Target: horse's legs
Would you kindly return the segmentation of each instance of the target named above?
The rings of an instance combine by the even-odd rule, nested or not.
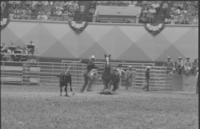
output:
[[[116,91],[118,88],[117,84],[118,85],[119,84],[115,83],[114,82],[112,91]]]
[[[82,87],[81,91],[82,93],[85,89],[88,83],[88,79],[87,75],[84,75],[84,85]]]
[[[70,90],[72,93],[72,95],[76,94],[73,92],[72,85],[70,85]]]
[[[88,80],[88,84],[87,91],[91,91],[92,80]]]
[[[70,85],[70,91],[73,92],[72,85]]]
[[[107,87],[110,91],[111,89],[112,84],[114,86],[112,81],[110,81],[107,83]]]
[[[69,96],[67,90],[68,85],[66,83],[65,85],[65,96]]]

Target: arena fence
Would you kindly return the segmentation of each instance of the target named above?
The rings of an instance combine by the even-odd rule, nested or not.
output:
[[[83,84],[84,82],[83,77],[83,73],[85,70],[86,65],[78,61],[67,60],[58,63],[54,62],[33,62],[35,63],[27,62],[2,62],[1,60],[1,82],[4,84],[8,84],[29,85],[37,85],[58,86],[59,82],[59,78],[56,76],[62,71],[66,68],[70,67],[70,71],[72,75],[72,79],[74,87],[75,86],[79,86]],[[133,67],[136,71],[136,76],[133,83],[133,87],[135,87],[140,88],[144,86],[145,82],[145,70],[146,66],[151,66],[151,70],[150,75],[151,75],[150,84],[150,89],[153,90],[171,90],[173,89],[171,84],[170,81],[171,80],[167,75],[165,66],[157,66],[156,67],[154,63],[128,63],[124,62],[122,66],[122,67],[126,68],[126,66],[130,65],[134,66]],[[97,66],[103,69],[104,62],[96,62]],[[120,62],[111,62],[111,63],[113,67],[117,66]],[[95,81],[95,85],[102,85],[102,84],[101,80]],[[122,80],[121,84],[123,87],[125,83],[123,77]],[[102,72],[104,71],[100,71],[100,73]]]

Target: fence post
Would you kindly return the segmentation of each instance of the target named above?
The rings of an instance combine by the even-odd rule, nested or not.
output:
[[[23,85],[28,84],[29,80],[28,76],[27,75],[28,70],[29,70],[28,66],[28,62],[24,62],[26,63],[23,63],[22,68],[23,66],[22,77],[22,85],[25,86]]]

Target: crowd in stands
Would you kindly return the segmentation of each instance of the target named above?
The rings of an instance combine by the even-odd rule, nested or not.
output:
[[[165,65],[167,68],[167,73],[170,75],[174,73],[176,73],[180,75],[184,74],[187,75],[196,75],[196,74],[198,70],[198,59],[194,59],[193,61],[188,57],[184,59],[185,58],[180,57],[176,58],[178,59],[174,61],[169,57],[168,57],[166,62]]]
[[[33,42],[31,40],[30,43],[27,44],[23,46],[15,45],[12,41],[10,45],[6,45],[5,43],[1,42],[0,49],[1,47],[1,60],[8,61],[25,61],[29,59],[31,56],[32,58],[35,52],[35,46]]]
[[[9,7],[10,17],[13,19],[19,19],[40,20],[50,20],[63,21],[74,20],[74,18],[77,11],[78,13],[79,7],[79,2],[77,1],[9,1]],[[168,1],[167,7],[169,7],[168,12],[166,15],[168,15],[166,19],[165,20],[166,23],[171,24],[198,24],[198,1]],[[91,5],[89,11],[90,15],[94,15],[96,7],[97,6],[101,5],[114,6],[127,6],[132,5],[141,7],[142,10],[141,15],[139,21],[140,23],[145,22],[146,22],[153,17],[152,16],[156,13],[157,9],[161,3],[163,1],[85,1],[87,2]],[[88,21],[92,22],[92,20],[91,16],[88,20]]]
[[[165,5],[167,9],[168,8],[166,16],[165,22],[171,24],[198,24],[198,1],[170,1]],[[139,4],[142,8],[142,16],[144,16],[145,16],[144,18],[142,17],[142,21],[143,19],[144,21],[149,18],[150,18],[156,13],[157,9],[161,3],[161,1],[153,1],[147,2],[149,1],[143,1],[143,2],[136,3]]]
[[[74,13],[77,7],[77,2],[73,1],[64,2],[58,1],[59,2],[53,1],[27,1],[29,2],[23,1],[11,1],[9,5],[10,13],[10,17],[14,19],[20,19],[39,20],[56,20],[60,21],[64,20],[68,20],[74,16]]]

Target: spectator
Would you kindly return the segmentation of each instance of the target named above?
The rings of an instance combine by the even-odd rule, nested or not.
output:
[[[12,55],[14,55],[14,50],[15,52],[16,47],[12,41],[11,44],[9,47],[10,50]]]
[[[190,63],[190,59],[191,58],[187,57],[185,62],[184,63],[184,69],[186,73],[190,71],[191,71],[192,65],[191,61]]]
[[[174,64],[170,57],[168,56],[166,64],[167,70],[167,74],[170,74],[173,70]]]
[[[183,62],[182,57],[178,57],[178,60],[175,65],[176,71],[179,73],[177,74],[182,74],[182,73],[184,66]]]
[[[33,41],[30,41],[29,45],[28,43],[27,46],[28,50],[28,54],[31,54],[33,57],[35,50],[35,43],[34,45]]]

